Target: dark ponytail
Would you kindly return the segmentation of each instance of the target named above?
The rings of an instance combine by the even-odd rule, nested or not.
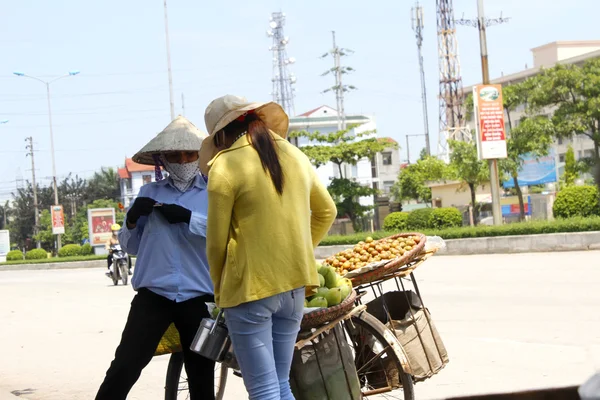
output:
[[[250,112],[244,116],[242,121],[238,120],[232,122],[224,129],[227,136],[237,135],[245,130],[247,134],[249,142],[259,155],[264,172],[269,174],[277,193],[281,195],[283,191],[284,181],[283,173],[278,155],[276,149],[276,144],[265,123],[254,113]]]

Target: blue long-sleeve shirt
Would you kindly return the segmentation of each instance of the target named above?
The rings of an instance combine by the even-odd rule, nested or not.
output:
[[[208,198],[206,184],[199,174],[190,189],[183,193],[174,187],[170,178],[145,185],[140,190],[138,197],[149,197],[162,204],[176,204],[186,208],[192,212],[189,226],[185,223],[170,224],[156,208],[148,217],[140,217],[134,229],[129,229],[125,225],[119,234],[119,241],[128,254],[137,255],[132,283],[134,290],[146,288],[173,301],[180,302],[199,296],[213,294],[213,288],[206,256],[206,227]]]

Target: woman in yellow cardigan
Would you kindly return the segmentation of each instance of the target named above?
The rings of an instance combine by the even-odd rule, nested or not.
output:
[[[250,399],[294,399],[288,382],[295,341],[303,314],[305,288],[311,290],[319,285],[313,250],[329,230],[336,216],[335,204],[305,155],[286,140],[289,120],[282,108],[274,103],[249,103],[243,98],[229,95],[213,100],[206,110],[205,121],[210,137],[203,142],[200,154],[200,168],[208,178],[207,256],[217,304],[225,310],[226,319],[235,352]]]

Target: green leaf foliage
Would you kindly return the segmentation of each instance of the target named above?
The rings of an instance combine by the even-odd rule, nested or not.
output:
[[[48,259],[48,253],[43,249],[33,249],[28,251],[25,255],[25,259],[28,260]]]
[[[429,223],[429,227],[433,229],[441,229],[446,228],[461,227],[463,222],[462,213],[457,209],[453,207],[445,207],[443,208],[434,208],[430,216]]]
[[[393,212],[386,216],[384,220],[384,224],[383,229],[387,231],[394,231],[401,232],[407,230],[407,221],[409,213],[407,212]]]
[[[68,257],[81,256],[82,254],[82,249],[80,245],[78,244],[68,244],[68,245],[61,247],[58,252],[58,256],[61,257]]]
[[[13,250],[9,252],[8,252],[6,256],[6,260],[9,261],[16,261],[23,260],[24,258],[23,252],[20,250]]]
[[[558,218],[600,216],[600,195],[596,186],[575,186],[564,188],[558,193],[553,206],[554,216]]]
[[[407,218],[407,229],[411,230],[415,230],[424,229],[430,228],[430,220],[433,209],[431,208],[424,208],[418,209],[410,212]]]
[[[437,229],[424,229],[419,231],[428,236],[439,236],[445,239],[459,239],[485,237],[493,237],[519,235],[544,234],[557,233],[582,232],[600,231],[600,217],[591,217],[587,218],[577,217],[565,219],[559,219],[552,221],[535,221],[507,224],[495,226],[459,227],[455,228]],[[349,235],[334,235],[325,237],[320,245],[324,246],[329,245],[347,245],[351,246],[366,238],[366,236],[371,236],[376,240],[396,234],[401,232],[395,231],[379,231],[367,234],[361,233]]]

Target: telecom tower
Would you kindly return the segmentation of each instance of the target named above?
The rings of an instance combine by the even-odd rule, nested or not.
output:
[[[422,99],[423,112],[424,134],[426,141],[426,149],[427,155],[431,155],[430,140],[429,132],[428,115],[426,89],[424,67],[424,63],[422,53],[423,31],[424,25],[423,10],[418,1],[412,11],[412,27],[415,33],[418,50],[418,56],[420,72]]]
[[[281,105],[290,116],[295,116],[294,97],[294,90],[293,86],[296,82],[296,76],[287,69],[289,65],[295,63],[295,58],[291,57],[288,58],[286,48],[289,41],[289,37],[285,36],[283,29],[285,25],[285,14],[281,12],[274,12],[271,16],[269,25],[270,29],[267,31],[267,35],[273,38],[273,44],[268,48],[273,54],[273,74],[272,81],[273,87],[272,91],[273,101]]]
[[[448,140],[455,140],[471,142],[473,137],[465,126],[463,103],[463,89],[459,58],[453,7],[452,0],[436,0],[437,8],[437,22],[439,65],[439,127],[440,131],[438,145],[438,155],[443,159],[448,160],[449,156]]]

